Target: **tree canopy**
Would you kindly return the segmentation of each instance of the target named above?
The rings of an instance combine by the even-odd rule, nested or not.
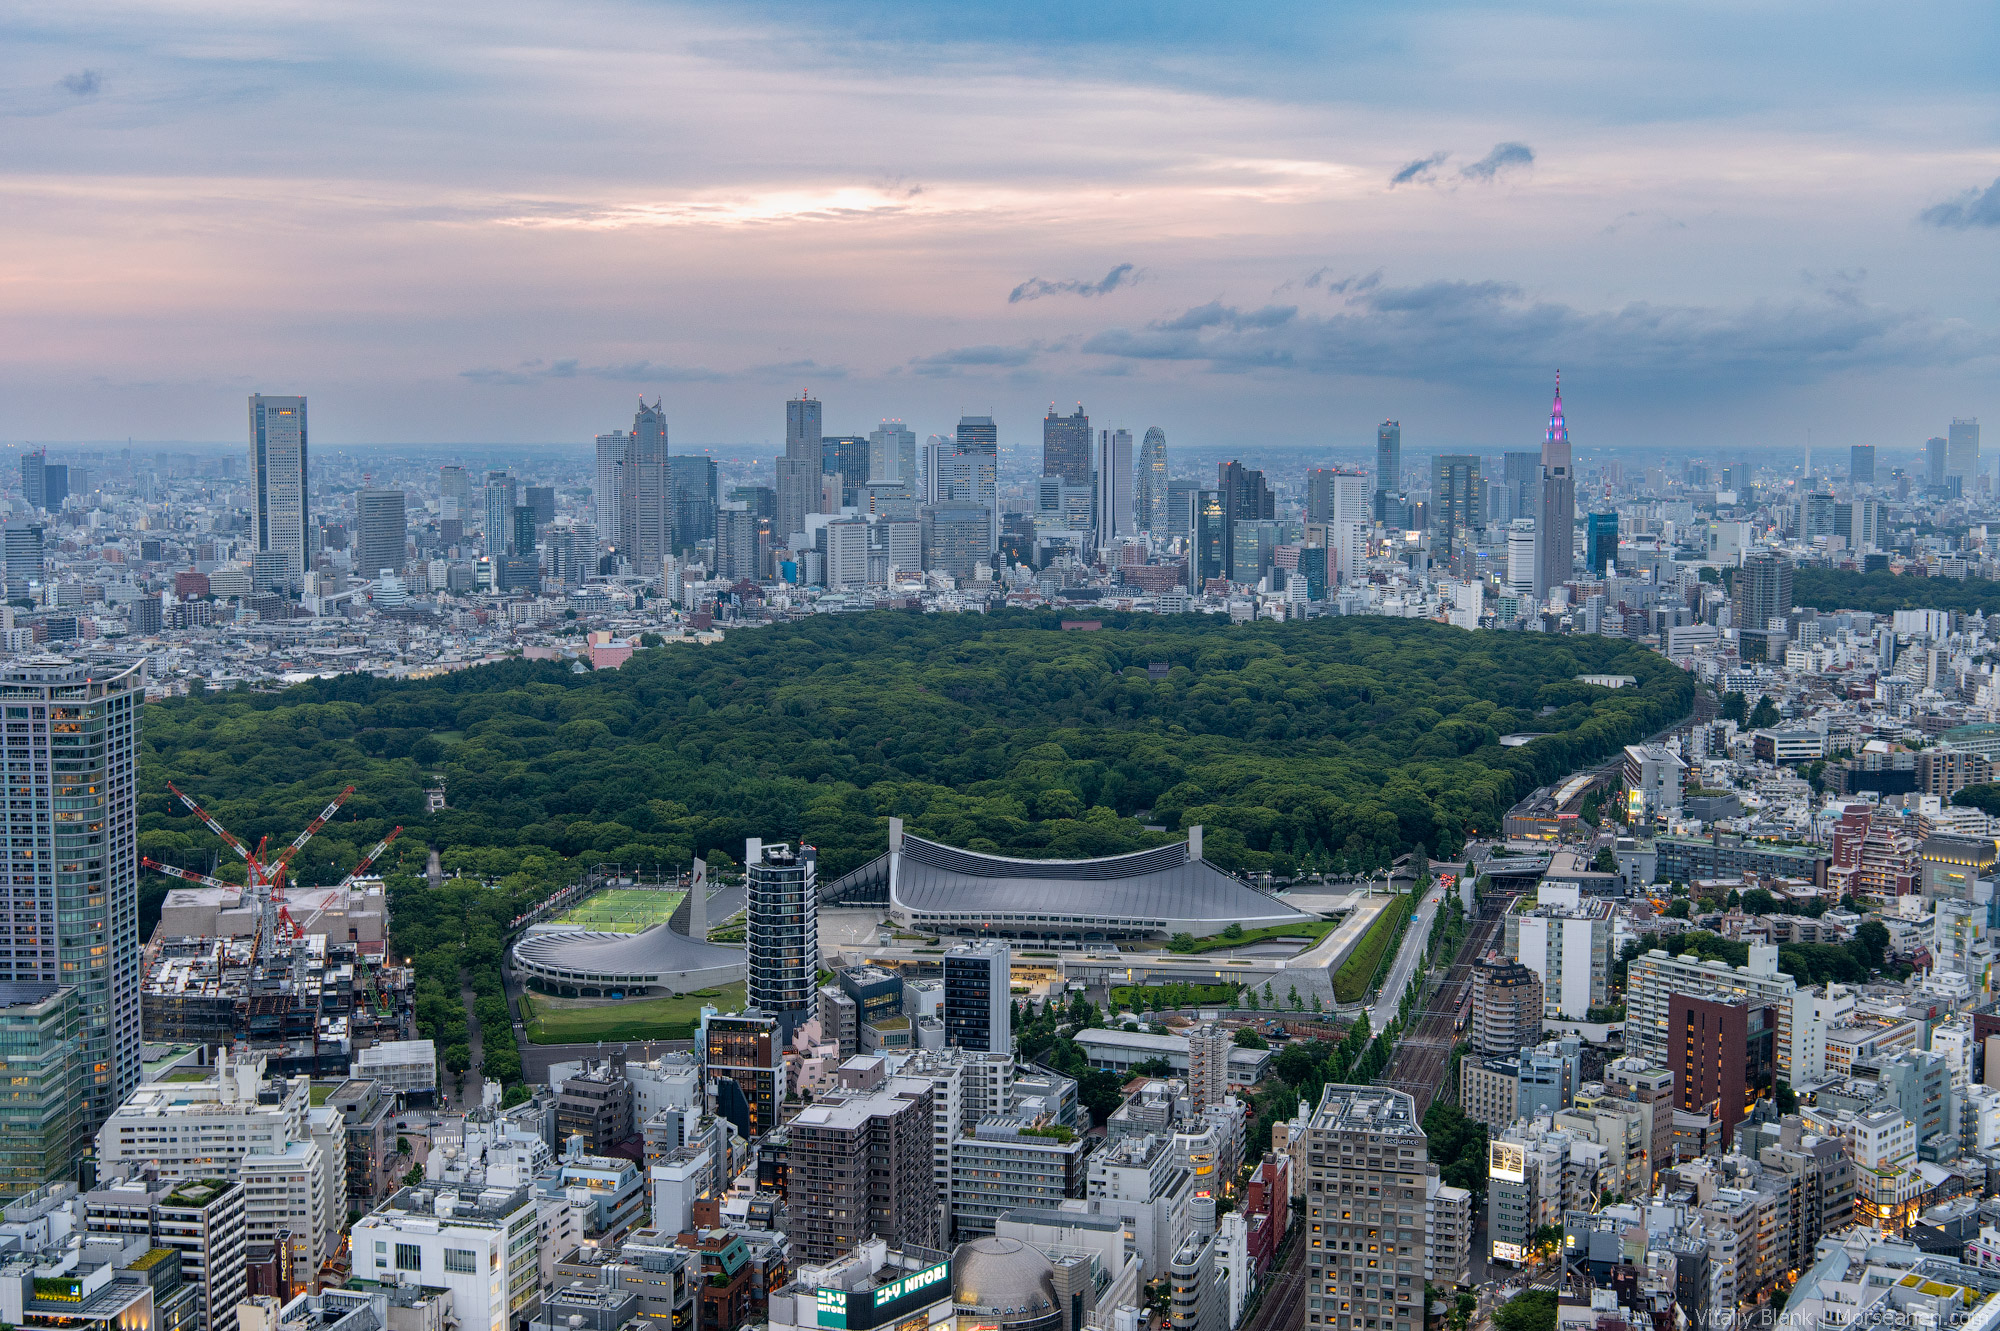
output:
[[[594,861],[684,869],[695,854],[738,854],[746,837],[814,843],[826,878],[885,850],[887,817],[903,816],[912,832],[972,848],[1028,856],[1089,857],[1140,848],[1202,822],[1207,856],[1239,872],[1306,855],[1331,868],[1375,868],[1418,844],[1448,855],[1531,790],[1684,717],[1692,704],[1693,680],[1658,655],[1614,638],[1481,633],[1371,616],[1226,626],[1206,616],[1107,615],[1099,632],[1060,632],[1053,613],[935,614],[832,615],[729,635],[722,643],[642,649],[617,671],[575,674],[559,663],[518,660],[415,681],[345,675],[274,693],[201,694],[148,705],[143,732],[141,851],[159,859],[207,870],[220,845],[164,788],[170,778],[245,839],[289,840],[347,783],[360,789],[294,865],[301,883],[335,882],[393,823],[405,826],[400,855],[439,848],[447,869],[545,893]],[[1579,673],[1634,674],[1639,684],[1614,691],[1575,682]],[[423,788],[442,775],[450,808],[427,814]],[[1544,738],[1503,749],[1499,735],[1526,729]]]
[[[1826,611],[1848,609],[1887,614],[1900,609],[1943,609],[1969,614],[1978,610],[1990,616],[2000,610],[2000,582],[1973,577],[1962,579],[1895,574],[1883,569],[1869,573],[1801,566],[1793,569],[1793,603]]]

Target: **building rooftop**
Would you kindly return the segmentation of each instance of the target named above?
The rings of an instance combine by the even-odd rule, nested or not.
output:
[[[1309,1125],[1316,1129],[1401,1134],[1421,1137],[1412,1097],[1406,1093],[1373,1086],[1327,1085]]]

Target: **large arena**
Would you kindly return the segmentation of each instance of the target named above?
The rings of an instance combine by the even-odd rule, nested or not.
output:
[[[1317,919],[1249,886],[1201,858],[1201,828],[1191,828],[1187,840],[1128,854],[1088,860],[1018,859],[955,848],[904,833],[900,819],[891,819],[890,851],[824,888],[826,900],[845,903],[886,902],[891,919],[910,930],[947,935],[972,935],[1075,945],[1131,939],[1166,939],[1182,932],[1199,938],[1219,934],[1234,922],[1247,930],[1309,923]]]
[[[666,921],[633,933],[581,929],[560,923],[535,927],[511,949],[515,970],[531,988],[557,996],[584,998],[633,998],[686,993],[743,980],[747,969],[744,947],[695,941]],[[743,891],[740,887],[715,890],[709,898],[708,919],[723,920],[743,907]],[[679,911],[673,919],[684,919],[686,911]]]

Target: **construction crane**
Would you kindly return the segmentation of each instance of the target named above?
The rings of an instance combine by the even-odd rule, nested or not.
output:
[[[254,852],[191,797],[168,782],[168,789],[246,863],[247,889],[259,908],[258,947],[265,943],[274,924],[283,927],[283,937],[295,939],[303,936],[303,929],[285,909],[285,884],[291,863],[301,849],[330,821],[356,788],[350,785],[337,795],[304,830],[275,857],[267,858],[268,835],[260,839]],[[202,886],[232,888],[237,885],[145,858],[141,862],[147,868]],[[346,890],[360,877],[402,832],[400,824],[364,855],[338,887]]]

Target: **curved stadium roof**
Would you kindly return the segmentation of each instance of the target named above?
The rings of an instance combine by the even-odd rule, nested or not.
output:
[[[1305,923],[1315,918],[1264,894],[1193,854],[1187,840],[1119,856],[1082,860],[1018,859],[959,849],[905,834],[899,852],[888,857],[891,908],[951,931],[1018,928],[1031,933],[1080,931],[1215,933],[1235,922],[1249,928]]]

